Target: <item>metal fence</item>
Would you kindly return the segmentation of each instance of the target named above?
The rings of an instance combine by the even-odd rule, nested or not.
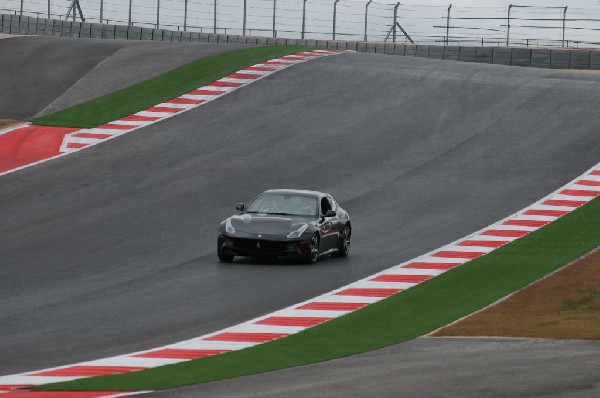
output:
[[[274,38],[173,30],[150,28],[131,25],[117,25],[49,19],[8,14],[0,14],[0,32],[9,34],[34,35],[78,38],[130,40],[146,40],[180,42],[219,43],[240,43],[252,45],[300,45],[361,52],[368,52],[392,55],[471,62],[527,67],[568,69],[600,69],[600,50],[582,49],[520,47],[458,46],[389,43],[354,41]]]
[[[182,31],[309,39],[322,39],[452,45],[473,45],[490,46],[509,45],[575,47],[600,47],[600,2],[596,8],[555,7],[511,5],[504,7],[479,7],[431,6],[392,3],[369,0],[88,0],[0,0],[0,13],[59,19],[69,18],[91,22],[169,29]],[[75,6],[81,4],[81,12]]]

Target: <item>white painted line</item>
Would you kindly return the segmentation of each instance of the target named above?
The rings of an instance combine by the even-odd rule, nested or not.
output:
[[[291,334],[299,332],[307,328],[306,327],[300,326],[277,326],[257,324],[249,324],[235,329],[235,332],[240,333],[276,333]]]
[[[107,358],[84,362],[78,365],[85,366],[118,366],[141,367],[151,368],[161,366],[182,362],[187,360],[183,359],[159,358],[149,358],[129,356],[119,356],[117,357]]]
[[[437,257],[430,255],[425,255],[423,256],[418,258],[413,261],[432,263],[461,263],[461,264],[468,261],[467,259],[459,258],[455,258],[449,259],[447,258]],[[438,250],[434,251],[437,252]]]
[[[311,317],[336,318],[345,315],[351,312],[350,310],[346,311],[337,311],[315,310],[309,310],[291,309],[289,310],[284,310],[277,312],[277,316],[290,316],[307,317]]]
[[[19,375],[0,376],[0,385],[38,385],[52,383],[57,382],[70,381],[83,378],[81,377],[55,376],[35,376],[24,374],[17,374]]]
[[[220,81],[228,83],[236,83],[244,85],[246,85],[252,82],[254,80],[250,79],[246,79],[230,78],[226,77],[219,80]]]
[[[168,348],[173,349],[183,349],[216,350],[238,350],[254,346],[256,345],[256,343],[244,342],[231,342],[211,341],[207,341],[196,339],[186,341],[172,344],[167,346],[161,347],[146,351],[146,352],[153,351],[160,349]]]
[[[136,395],[150,393],[153,391],[137,391],[135,392],[126,392],[120,393],[113,395],[108,395],[100,397],[101,398],[115,398],[119,397]]]
[[[368,281],[364,281],[353,286],[353,288],[366,289],[398,289],[405,290],[410,288],[416,285],[418,283],[396,282],[388,282]]]
[[[397,275],[420,275],[433,276],[437,276],[444,272],[443,270],[431,269],[420,269],[402,268],[397,266],[390,269],[386,274]]]

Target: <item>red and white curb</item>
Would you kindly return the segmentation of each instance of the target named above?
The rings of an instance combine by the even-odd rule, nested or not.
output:
[[[537,230],[580,207],[600,195],[600,163],[582,175],[536,203],[510,216],[468,236],[416,258],[405,262],[346,286],[306,301],[223,330],[188,340],[139,352],[32,372],[0,377],[0,391],[5,391],[7,397],[19,397],[25,392],[16,392],[16,388],[103,375],[125,373],[171,364],[242,349],[285,337],[352,312],[405,290],[476,258],[483,256],[506,244]],[[82,392],[62,392],[61,397],[101,397],[130,395],[134,392],[103,392],[109,395],[68,395]],[[37,398],[54,396],[38,394]]]
[[[313,50],[280,57],[248,67],[209,84],[172,99],[133,114],[91,129],[83,129],[32,125],[18,126],[0,132],[0,176],[37,164],[72,153],[172,117],[206,104],[225,95],[291,66],[316,58],[350,52],[346,50]]]

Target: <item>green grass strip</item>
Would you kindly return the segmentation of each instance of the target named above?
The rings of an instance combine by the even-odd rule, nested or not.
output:
[[[201,59],[146,81],[96,99],[57,112],[34,119],[32,123],[40,125],[68,127],[90,128],[107,123],[143,110],[196,89],[246,67],[271,59],[301,51],[309,51],[316,48],[303,46],[263,46],[229,52]]]
[[[542,277],[599,246],[600,242],[600,200],[597,199],[541,229],[502,247],[487,255],[467,263],[394,296],[347,315],[285,338],[243,350],[127,374],[99,377],[42,386],[37,388],[56,390],[156,390],[253,374],[343,357],[391,345],[421,336],[477,310]]]

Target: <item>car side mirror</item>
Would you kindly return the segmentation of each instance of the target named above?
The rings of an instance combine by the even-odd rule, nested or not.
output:
[[[243,211],[245,208],[245,204],[243,203],[238,203],[237,205],[236,203],[235,209],[239,211]]]
[[[332,210],[328,210],[325,215],[325,217],[335,217],[336,215],[336,211]]]

